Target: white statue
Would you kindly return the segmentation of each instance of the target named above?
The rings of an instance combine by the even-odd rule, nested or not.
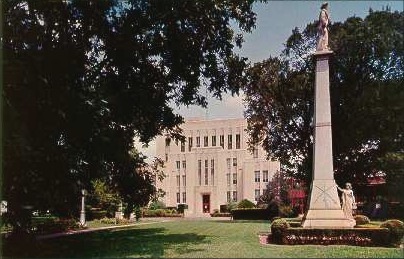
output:
[[[318,38],[317,51],[328,50],[328,30],[327,25],[328,27],[329,20],[328,3],[326,2],[322,4],[321,9],[319,16],[318,33]]]
[[[353,210],[356,209],[356,204],[354,194],[352,189],[352,185],[350,183],[346,183],[345,188],[345,189],[340,188],[338,185],[336,185],[337,189],[342,192],[342,207],[344,214],[346,218],[353,219]]]

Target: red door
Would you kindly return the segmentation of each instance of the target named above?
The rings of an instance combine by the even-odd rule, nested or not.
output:
[[[202,201],[203,205],[203,213],[210,213],[210,195],[208,194],[204,195],[202,197],[203,203]]]

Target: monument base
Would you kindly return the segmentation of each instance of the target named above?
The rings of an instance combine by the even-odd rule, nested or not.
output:
[[[311,188],[311,194],[310,199],[309,208],[304,218],[303,225],[302,223],[303,228],[352,228],[357,224],[353,218],[346,218],[340,204],[340,200],[338,194],[335,181],[332,179],[325,180],[324,178],[320,180],[313,180]]]

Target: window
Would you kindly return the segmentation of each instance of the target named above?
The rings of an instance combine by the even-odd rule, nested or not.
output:
[[[231,192],[229,191],[227,191],[227,201],[228,203],[231,202]]]
[[[233,158],[233,166],[237,166],[237,158]]]
[[[185,152],[185,141],[181,141],[181,152]]]
[[[258,201],[260,196],[260,189],[255,189],[255,201]]]
[[[165,141],[165,146],[168,147],[170,146],[171,139],[170,138],[166,138]]]
[[[180,203],[180,194],[178,191],[176,194],[177,198],[176,196],[177,200],[177,203]]]
[[[227,173],[226,176],[227,181],[227,185],[230,186],[231,179],[230,178],[230,173]]]
[[[204,136],[204,147],[207,147],[208,145],[208,136]]]
[[[231,159],[229,158],[226,159],[227,167],[229,170],[231,166]]]
[[[237,202],[237,191],[233,191],[233,202]]]
[[[211,144],[212,146],[216,146],[216,135],[212,136]]]
[[[165,160],[167,163],[168,159],[168,155],[169,154],[165,153]]]
[[[204,180],[204,184],[207,185],[208,185],[208,160],[205,160],[205,169]]]
[[[224,147],[224,135],[220,135],[219,138],[220,138],[219,142],[220,140],[220,145],[223,149]]]
[[[232,135],[228,135],[228,149],[232,149]]]
[[[180,161],[176,161],[176,166],[177,170],[180,170]]]
[[[183,175],[182,178],[183,185],[185,188],[186,184],[186,175]]]
[[[192,145],[192,137],[188,137],[188,147],[189,153],[191,151]]]
[[[177,186],[180,186],[180,176],[178,175],[177,174],[176,179]]]
[[[186,160],[183,160],[182,163],[182,168],[185,169],[186,169]]]
[[[258,149],[259,148],[255,147],[253,149],[253,158],[258,158]]]
[[[236,149],[240,149],[241,145],[240,144],[240,134],[236,134]]]
[[[263,182],[268,182],[268,170],[264,170],[263,173]]]
[[[214,185],[214,159],[211,159],[211,185]]]
[[[200,136],[196,137],[196,147],[200,147],[200,137],[198,137]]]
[[[200,186],[201,184],[201,160],[198,160],[198,180]]]
[[[186,201],[186,192],[183,192],[182,195],[183,200],[182,201],[185,205]]]
[[[255,182],[260,182],[260,171],[256,171],[254,172],[255,176]]]
[[[233,184],[237,185],[237,173],[233,173]]]

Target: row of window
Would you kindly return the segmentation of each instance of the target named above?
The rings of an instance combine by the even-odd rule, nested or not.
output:
[[[185,205],[186,201],[186,192],[182,192],[182,203],[184,203]],[[180,196],[180,192],[177,192],[176,195],[177,203],[181,203]]]
[[[228,186],[231,185],[231,182],[235,185],[237,185],[237,173],[233,173],[232,175],[233,177],[232,182],[231,179],[231,174],[229,173],[227,173],[226,176],[227,180],[227,184]]]
[[[235,138],[235,149],[240,149],[241,147],[241,135],[236,133]],[[233,149],[233,135],[229,134],[228,136],[227,134],[227,149]],[[220,134],[219,139],[219,145],[223,148],[225,148],[225,136]],[[210,146],[214,147],[218,145],[217,144],[216,135],[212,135],[211,138]],[[188,150],[190,153],[192,146],[193,148],[193,137],[188,137]],[[203,140],[203,147],[208,147],[209,145],[209,137],[204,135]],[[202,145],[200,136],[196,136],[195,141],[196,147],[201,147]],[[185,152],[186,148],[185,141],[181,141],[181,152]],[[170,147],[171,140],[170,138],[166,138],[165,143],[166,147]],[[178,145],[178,143],[176,140],[176,144]]]
[[[237,191],[227,191],[227,202],[237,202]],[[232,197],[231,195],[232,193]]]
[[[209,164],[209,160],[204,160],[204,175],[203,180],[204,185],[209,185],[209,170],[208,166]],[[212,159],[210,161],[210,185],[215,185],[214,181],[215,169],[215,161],[216,160]],[[201,187],[202,184],[202,160],[198,160],[198,182]]]
[[[268,170],[263,170],[262,173],[262,182],[268,182],[268,176],[269,178]],[[261,182],[261,175],[260,171],[254,171],[254,174],[255,182]]]
[[[186,184],[186,175],[182,175],[182,184],[185,188]],[[176,177],[176,181],[178,188],[180,185],[180,175],[177,175]]]

